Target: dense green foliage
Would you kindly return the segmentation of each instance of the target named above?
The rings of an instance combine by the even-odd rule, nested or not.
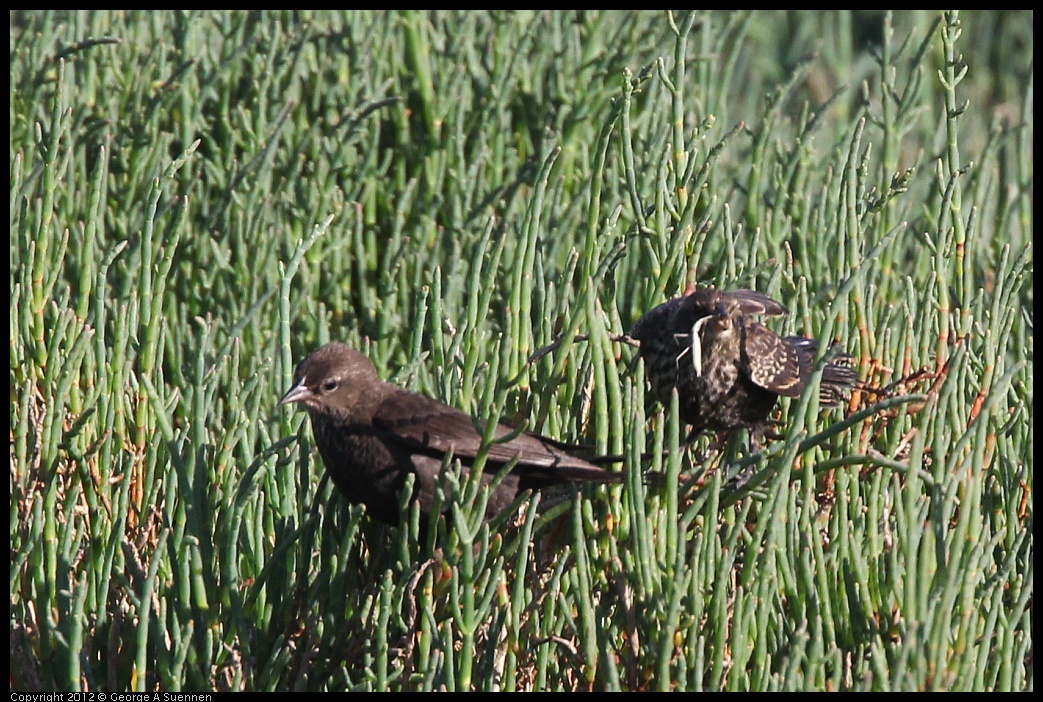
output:
[[[297,689],[1028,689],[1032,688],[1032,17],[1030,13],[826,12],[599,13],[17,12],[11,15],[11,676],[14,689],[183,691]],[[358,345],[386,378],[468,411],[625,456],[626,485],[535,497],[520,507],[524,517],[482,525],[481,494],[467,493],[421,544],[415,511],[397,529],[376,524],[330,489],[301,413],[275,408],[300,357],[330,338]],[[693,284],[757,288],[786,303],[792,314],[773,328],[839,342],[855,355],[861,377],[887,392],[860,394],[845,411],[818,412],[816,393],[782,404],[783,436],[752,457],[742,436],[677,448],[685,427],[648,397],[635,351],[615,338],[646,310]],[[643,471],[665,472],[665,489],[644,484]],[[731,478],[752,465],[755,479],[740,488]]]

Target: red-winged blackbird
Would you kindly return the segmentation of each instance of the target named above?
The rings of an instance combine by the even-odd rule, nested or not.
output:
[[[681,419],[692,426],[692,438],[703,430],[727,431],[742,428],[751,428],[754,444],[763,434],[778,396],[799,397],[808,383],[818,348],[817,340],[800,336],[781,337],[763,325],[749,319],[749,315],[781,316],[789,312],[783,305],[764,294],[748,290],[724,291],[708,287],[663,303],[642,316],[627,334],[640,343],[640,351],[654,395],[664,404],[670,404],[672,389],[677,388]],[[838,350],[824,368],[820,388],[820,403],[825,406],[837,405],[858,379],[847,363],[851,358]]]
[[[297,367],[293,386],[279,404],[301,403],[310,413],[316,444],[334,484],[350,502],[365,504],[370,515],[390,524],[399,524],[399,493],[409,473],[415,473],[413,500],[419,500],[425,520],[430,513],[446,454],[460,460],[466,472],[483,443],[471,416],[433,399],[382,381],[371,361],[355,349],[340,343],[329,343],[309,354]],[[495,430],[495,438],[516,437],[490,444],[482,481],[487,485],[506,463],[517,462],[489,496],[485,518],[490,518],[509,506],[522,491],[570,482],[618,483],[625,473],[609,471],[563,451],[565,444],[528,432],[519,433],[502,424]]]

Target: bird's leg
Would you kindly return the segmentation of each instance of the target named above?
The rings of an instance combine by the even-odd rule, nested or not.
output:
[[[729,480],[729,485],[737,488],[741,488],[748,484],[754,475],[756,468],[756,463],[752,463],[743,468]],[[758,436],[760,429],[752,427],[749,431],[749,444],[747,450],[747,456],[752,456],[761,451],[761,442]]]
[[[749,484],[755,473],[755,464],[751,464],[746,466],[730,479],[726,483],[728,488],[734,490],[742,489]]]
[[[758,430],[761,437],[772,440],[780,440],[785,438],[783,434],[771,428],[766,424]],[[768,424],[782,425],[780,424],[782,423],[777,420],[771,420]],[[754,445],[754,439],[751,431],[751,449]],[[755,445],[757,446],[756,450],[760,451],[759,442]]]
[[[679,442],[678,449],[682,451],[692,451],[692,461],[693,465],[700,465],[706,462],[709,453],[704,453],[697,450],[695,445],[697,440],[703,433],[703,429],[699,427],[693,427],[689,432],[682,442]]]
[[[693,427],[679,447],[679,448],[686,449],[692,446],[701,434],[703,429],[699,427]]]

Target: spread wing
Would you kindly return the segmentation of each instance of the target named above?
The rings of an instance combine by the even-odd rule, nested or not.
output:
[[[830,407],[842,404],[850,396],[850,390],[858,384],[858,378],[853,367],[854,359],[839,346],[833,346],[827,353],[828,359],[823,369],[820,386],[820,406]],[[799,336],[788,336],[783,340],[796,349],[800,357],[802,369],[806,367],[808,378],[820,345],[815,339]]]
[[[449,452],[466,463],[476,457],[482,446],[482,437],[470,415],[423,395],[400,389],[389,394],[377,408],[373,417],[373,425],[381,430],[385,440],[440,458]],[[562,444],[528,432],[519,432],[501,423],[496,429],[494,441],[487,448],[491,471],[517,458],[517,472],[524,472],[530,479],[544,477],[551,482],[591,480],[602,482],[618,482],[623,480],[624,473],[608,471],[565,452]]]
[[[732,291],[717,291],[722,302],[738,305],[738,311],[743,315],[783,316],[788,314],[788,309],[780,303],[767,295],[753,290],[740,289]]]
[[[760,387],[788,397],[799,397],[807,381],[808,373],[806,364],[802,364],[801,358],[796,348],[769,329],[758,323],[746,321],[744,352],[746,357],[750,380]]]

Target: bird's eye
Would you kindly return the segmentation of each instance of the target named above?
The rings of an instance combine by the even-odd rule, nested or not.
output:
[[[336,390],[338,386],[338,381],[334,379],[330,379],[323,382],[322,386],[323,392],[332,392]]]

